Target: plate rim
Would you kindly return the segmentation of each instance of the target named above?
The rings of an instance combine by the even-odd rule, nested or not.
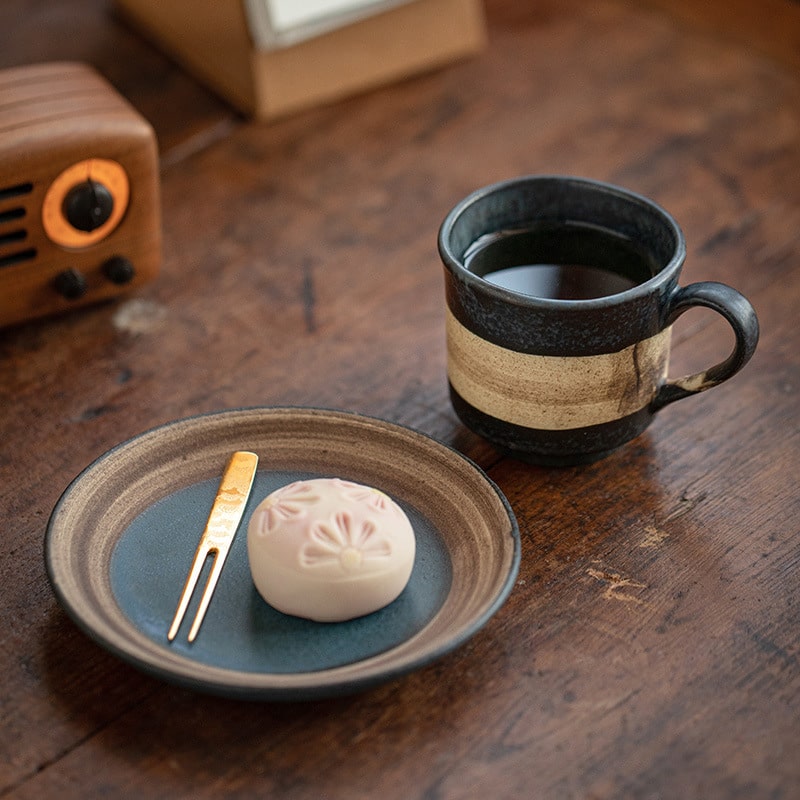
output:
[[[517,520],[509,501],[497,485],[478,464],[452,446],[411,426],[355,411],[315,406],[276,405],[272,406],[248,406],[200,413],[157,424],[116,444],[92,460],[67,485],[55,504],[47,522],[44,541],[44,552],[47,577],[56,598],[69,617],[91,640],[125,662],[162,681],[200,692],[241,699],[262,700],[310,700],[355,693],[396,679],[429,664],[455,650],[482,629],[506,601],[516,582],[521,560],[521,539]],[[218,418],[237,420],[253,415],[303,414],[324,417],[329,424],[341,419],[357,424],[378,425],[391,435],[401,434],[420,439],[435,448],[442,448],[448,455],[464,462],[499,500],[510,526],[504,537],[510,536],[512,547],[508,570],[489,604],[446,641],[394,664],[380,665],[400,648],[406,648],[431,624],[432,619],[419,631],[388,650],[338,667],[289,673],[261,673],[214,666],[180,655],[188,667],[198,664],[206,675],[192,676],[191,669],[177,670],[156,663],[132,649],[122,648],[104,631],[91,624],[60,581],[53,544],[59,518],[73,495],[90,475],[127,448],[159,435],[162,431]],[[364,674],[346,675],[360,664],[373,667]],[[134,634],[146,636],[132,621],[127,620]]]

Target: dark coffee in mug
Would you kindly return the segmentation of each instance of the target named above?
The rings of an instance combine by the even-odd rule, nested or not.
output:
[[[466,425],[515,457],[541,464],[564,465],[594,461],[642,433],[660,408],[677,400],[706,390],[732,377],[752,357],[758,338],[758,323],[750,302],[734,289],[712,281],[682,287],[677,283],[686,253],[683,233],[669,214],[650,200],[622,188],[586,179],[557,176],[531,176],[481,188],[456,205],[440,226],[439,250],[445,270],[448,383],[454,410]],[[705,306],[723,315],[737,337],[734,350],[726,360],[696,374],[670,380],[668,374],[672,322],[692,306]]]
[[[565,300],[584,300],[620,293],[648,280],[656,274],[658,267],[650,253],[636,242],[603,228],[572,222],[556,224],[542,222],[519,230],[506,230],[484,235],[470,245],[464,256],[464,266],[471,272],[498,286],[517,292],[538,297]]]

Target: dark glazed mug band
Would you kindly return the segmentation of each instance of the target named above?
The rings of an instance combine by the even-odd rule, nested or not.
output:
[[[614,185],[572,176],[523,176],[482,188],[463,199],[448,214],[440,227],[438,241],[439,253],[447,272],[445,288],[448,308],[460,322],[481,338],[519,352],[555,356],[587,356],[618,351],[662,331],[664,298],[670,296],[676,286],[686,251],[683,235],[675,219],[650,199]],[[514,231],[539,223],[585,225],[640,244],[650,255],[657,269],[651,277],[623,293],[582,300],[560,300],[514,292],[495,284],[470,271],[466,264],[466,252],[482,237],[501,231]]]
[[[727,320],[734,332],[736,339],[733,352],[727,359],[704,371],[672,381],[668,381],[661,387],[650,407],[654,412],[679,399],[702,392],[719,384],[735,375],[750,359],[754,353],[759,337],[759,327],[755,311],[749,301],[736,290],[724,284],[715,282],[700,282],[677,289],[670,298],[666,306],[664,325],[669,326],[680,316],[691,307],[704,307],[716,311]]]

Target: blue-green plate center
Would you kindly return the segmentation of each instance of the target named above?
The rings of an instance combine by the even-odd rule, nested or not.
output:
[[[445,544],[427,518],[395,497],[408,516],[415,531],[417,549],[414,566],[408,585],[392,604],[370,615],[340,623],[318,623],[282,614],[268,605],[255,590],[249,572],[245,533],[250,516],[260,501],[277,488],[295,480],[326,476],[300,472],[259,471],[242,521],[197,639],[191,644],[185,641],[208,570],[204,571],[175,642],[168,644],[166,637],[189,566],[203,530],[219,483],[217,479],[196,483],[158,500],[133,520],[123,532],[113,551],[110,567],[111,589],[120,608],[140,631],[154,641],[203,664],[245,672],[266,673],[304,673],[333,668],[360,661],[395,647],[422,630],[446,601],[452,578],[451,562]]]

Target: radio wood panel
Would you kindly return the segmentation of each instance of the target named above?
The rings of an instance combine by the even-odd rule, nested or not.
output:
[[[161,239],[157,140],[151,126],[112,86],[86,64],[54,62],[0,71],[0,327],[59,312],[118,296],[154,279],[160,267]]]

